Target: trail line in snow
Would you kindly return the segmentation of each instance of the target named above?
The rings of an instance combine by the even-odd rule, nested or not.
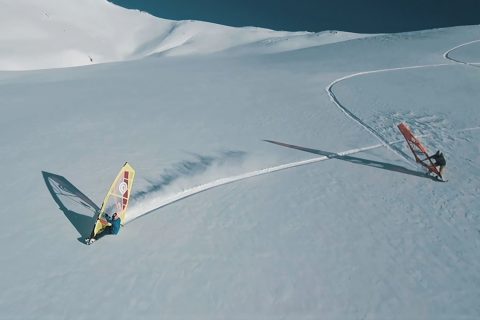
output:
[[[332,156],[323,156],[280,165],[257,170],[229,177],[221,178],[205,184],[199,185],[195,187],[183,190],[182,192],[165,197],[154,198],[148,201],[144,200],[138,205],[134,205],[129,210],[129,214],[126,221],[128,223],[156,210],[165,206],[207,190],[224,185],[243,180],[279,171],[310,164],[327,160],[332,158]],[[353,149],[337,153],[332,153],[332,155],[341,156],[345,156],[385,146],[382,144]],[[402,140],[396,140],[398,141],[389,142],[389,144],[394,144],[404,141]]]
[[[472,128],[467,128],[459,130],[457,131],[460,132],[473,131],[480,130],[480,127],[470,127]]]
[[[462,64],[475,67],[480,67],[479,63],[475,62],[467,62],[458,60],[451,57],[450,58],[450,53],[462,47],[475,43],[480,42],[480,40],[475,40],[457,46],[451,49],[444,53],[443,57],[448,60],[452,61],[453,62]]]
[[[356,77],[366,75],[378,73],[388,72],[395,71],[400,71],[412,69],[417,69],[434,67],[447,66],[453,65],[449,63],[447,64],[421,65],[415,66],[401,67],[375,70],[360,72],[345,76],[337,79],[330,83],[326,88],[326,90],[331,100],[343,113],[356,122],[366,130],[378,139],[382,144],[392,151],[398,155],[407,162],[411,165],[411,160],[408,155],[400,150],[394,149],[384,137],[377,131],[362,120],[357,116],[350,110],[340,103],[337,97],[333,92],[333,86],[342,81]]]
[[[393,148],[388,142],[380,133],[358,117],[353,112],[343,105],[340,102],[337,97],[333,92],[333,87],[340,82],[356,77],[361,76],[378,73],[400,71],[416,69],[441,67],[452,66],[455,64],[449,63],[444,63],[440,64],[422,65],[391,68],[389,68],[360,72],[345,76],[337,79],[330,83],[326,88],[326,90],[331,100],[343,113],[356,122],[371,134],[377,138],[382,144],[407,162],[412,165],[411,160],[407,154],[400,150]],[[457,49],[480,41],[480,40],[475,40],[457,46],[447,51],[443,54],[444,58],[453,62],[467,65],[475,67],[480,67],[473,63],[463,62],[452,58],[448,55],[453,51]]]

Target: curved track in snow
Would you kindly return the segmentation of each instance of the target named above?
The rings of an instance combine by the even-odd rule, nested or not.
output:
[[[409,156],[400,150],[393,148],[381,134],[357,116],[350,110],[346,106],[342,105],[336,96],[333,91],[333,87],[340,82],[356,77],[378,73],[400,71],[415,69],[442,67],[455,65],[451,63],[444,63],[440,64],[421,65],[381,69],[361,72],[345,76],[337,79],[330,83],[326,88],[326,90],[332,102],[345,114],[374,136],[386,147],[398,155],[411,164],[411,161]],[[459,48],[479,42],[480,40],[474,40],[457,46],[448,50],[443,55],[444,58],[453,62],[475,67],[480,67],[477,63],[465,62],[450,57],[450,53]]]
[[[234,176],[222,178],[211,182],[187,189],[179,193],[167,197],[152,199],[149,204],[142,203],[142,205],[134,206],[129,209],[129,217],[126,222],[126,224],[136,219],[160,208],[180,200],[210,189],[235,182],[267,174],[292,168],[328,160],[334,156],[345,156],[385,146],[382,144],[378,144],[361,148],[353,149],[333,154],[330,156],[322,156],[313,158],[306,160],[284,164],[257,170]],[[388,143],[391,144],[399,143],[403,141],[396,141]]]
[[[391,146],[385,138],[377,131],[362,120],[346,107],[340,103],[337,97],[333,92],[333,87],[340,82],[356,77],[378,73],[397,71],[402,71],[412,69],[417,69],[435,67],[448,66],[452,64],[446,64],[424,65],[392,68],[383,69],[361,72],[345,76],[335,80],[326,87],[326,90],[332,102],[345,114],[350,118],[356,122],[366,130],[374,136],[385,146],[398,155],[399,155],[407,162],[411,165],[411,161],[408,155],[401,151],[393,148]]]
[[[450,56],[450,53],[460,48],[476,43],[480,42],[480,40],[475,40],[457,46],[451,49],[444,53],[443,57],[446,59],[456,63],[462,64],[475,67],[480,67],[480,63],[476,62],[468,62],[462,61],[455,59]]]
[[[331,158],[330,156],[319,156],[311,159],[279,165],[253,171],[238,175],[223,178],[185,190],[179,193],[166,197],[159,197],[152,199],[147,203],[143,202],[140,204],[131,208],[126,224],[165,206],[194,195],[220,186],[263,175],[292,168],[310,164],[327,160]],[[381,147],[386,147],[398,155],[410,164],[412,163],[409,157],[400,150],[394,148],[393,145],[402,141],[388,142],[380,133],[363,121],[350,110],[346,106],[342,105],[336,96],[333,92],[333,87],[340,82],[356,77],[366,75],[378,73],[427,68],[450,66],[454,64],[450,63],[444,63],[442,64],[420,65],[374,70],[356,73],[339,78],[330,83],[326,88],[326,90],[331,100],[343,113],[356,122],[380,141],[380,144],[345,151],[335,154],[339,156],[344,156]],[[454,47],[443,54],[444,58],[453,62],[480,68],[480,66],[474,63],[460,61],[450,57],[450,53],[457,49],[480,41],[476,40]],[[463,130],[475,130],[480,129],[480,127],[468,128]]]

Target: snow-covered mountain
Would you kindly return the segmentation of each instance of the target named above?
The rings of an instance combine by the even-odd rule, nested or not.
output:
[[[480,25],[408,33],[367,36],[330,32],[319,34],[278,32],[253,28],[232,28],[194,21],[175,22],[120,8],[102,0],[56,1],[0,1],[0,137],[2,177],[0,217],[0,319],[273,319],[476,319],[480,317],[480,135]],[[127,222],[118,236],[107,236],[88,247],[81,241],[91,231],[93,214],[85,203],[70,194],[76,187],[99,206],[117,172],[126,160],[137,170]],[[413,161],[396,125],[405,121],[432,152],[441,149],[447,157],[447,184],[431,180]],[[49,190],[48,179],[55,175],[73,184],[63,189]],[[73,68],[56,68],[84,64],[88,66]]]
[[[27,70],[77,66],[100,63],[136,59],[157,53],[169,55],[203,54],[221,51],[240,46],[250,51],[276,52],[346,40],[364,36],[351,33],[337,32],[312,33],[308,32],[281,32],[252,27],[236,28],[197,21],[174,21],[157,18],[137,10],[127,10],[104,0],[14,0],[0,0],[0,25],[0,70]]]

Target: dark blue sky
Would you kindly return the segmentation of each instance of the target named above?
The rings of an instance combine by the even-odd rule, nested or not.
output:
[[[206,21],[233,26],[255,26],[268,28],[276,30],[299,31],[315,31],[334,30],[364,33],[399,32],[462,25],[480,24],[480,0],[304,0],[155,0],[108,0],[121,6],[145,11],[162,18],[177,20],[184,20],[189,19]]]

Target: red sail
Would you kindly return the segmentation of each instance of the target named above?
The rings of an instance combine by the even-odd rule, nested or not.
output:
[[[429,170],[429,171],[434,173],[440,177],[442,177],[440,173],[435,166],[429,156],[427,149],[423,145],[418,138],[414,136],[414,135],[408,126],[404,123],[399,123],[398,127],[400,131],[403,135],[407,142],[407,143],[415,158],[416,162],[421,164]]]

